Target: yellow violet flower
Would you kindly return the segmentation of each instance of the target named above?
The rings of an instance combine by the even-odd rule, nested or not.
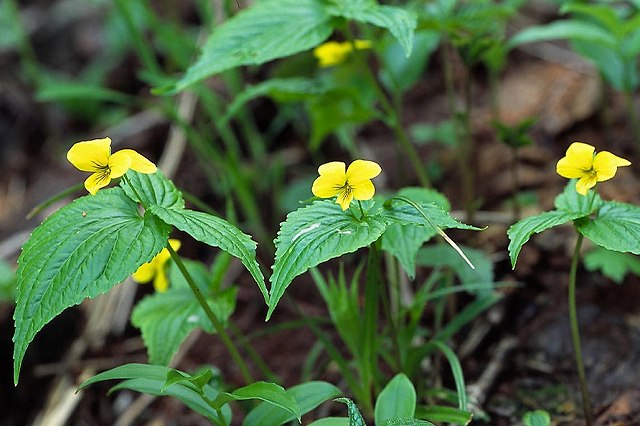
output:
[[[343,42],[329,41],[315,48],[313,51],[314,56],[319,60],[319,67],[330,67],[344,62],[353,49],[353,46],[351,42]],[[372,43],[367,40],[354,40],[355,48],[359,50],[371,48]]]
[[[111,154],[111,138],[107,138],[78,142],[71,147],[67,154],[68,161],[81,171],[93,172],[84,182],[86,190],[93,195],[100,189],[106,186],[110,183],[111,179],[120,177],[126,173],[128,169],[132,169],[138,172],[147,174],[154,173],[157,169],[153,163],[140,154],[131,149],[124,149]]]
[[[168,288],[169,284],[165,270],[165,264],[171,257],[167,248],[163,248],[161,252],[156,255],[151,261],[140,266],[136,272],[132,276],[133,280],[141,284],[148,283],[153,279],[153,283],[154,287],[157,292],[165,292]],[[181,242],[176,239],[169,239],[169,244],[174,251],[178,251],[181,246]]]
[[[567,150],[565,156],[557,162],[556,169],[557,173],[566,178],[577,178],[576,191],[582,195],[586,195],[588,190],[596,185],[597,182],[609,180],[615,176],[618,167],[627,166],[631,164],[628,160],[617,156],[607,151],[603,151],[594,155],[595,151],[595,147],[581,142],[573,142]]]
[[[370,200],[376,191],[371,179],[379,175],[382,169],[378,164],[372,161],[362,160],[354,160],[345,171],[345,163],[341,162],[331,162],[321,165],[318,170],[320,175],[314,182],[312,186],[312,191],[315,196],[322,198],[329,198],[337,196],[336,203],[340,205],[343,211],[349,208],[350,203],[354,198],[357,200]]]

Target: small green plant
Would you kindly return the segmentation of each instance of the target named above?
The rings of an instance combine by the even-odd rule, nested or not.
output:
[[[579,378],[585,420],[589,426],[594,424],[593,415],[583,362],[577,314],[576,297],[577,270],[582,242],[585,237],[597,246],[618,252],[640,254],[640,224],[637,219],[640,214],[640,208],[631,204],[602,200],[594,189],[598,182],[609,180],[615,176],[618,167],[629,166],[630,162],[607,151],[602,151],[596,154],[593,146],[575,141],[567,150],[566,156],[558,161],[556,169],[561,176],[571,179],[564,191],[555,201],[555,210],[524,219],[511,226],[508,233],[510,239],[509,250],[512,266],[515,267],[519,251],[532,235],[571,221],[578,235],[571,262],[568,290],[569,314],[573,347],[575,355],[575,363]]]

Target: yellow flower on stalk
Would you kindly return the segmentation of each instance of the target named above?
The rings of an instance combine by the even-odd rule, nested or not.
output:
[[[595,151],[595,147],[581,142],[573,142],[566,151],[565,157],[561,158],[557,163],[556,168],[557,173],[566,178],[577,178],[576,191],[582,195],[586,195],[588,190],[596,185],[597,182],[609,180],[615,176],[618,167],[627,166],[631,164],[628,160],[617,156],[607,151],[603,151],[594,155]]]
[[[378,164],[372,161],[362,160],[354,160],[345,171],[345,163],[341,162],[331,162],[321,165],[318,170],[320,175],[314,182],[312,186],[312,191],[315,196],[322,198],[329,198],[337,196],[336,203],[340,205],[343,211],[349,208],[350,203],[354,198],[357,200],[370,200],[376,191],[371,179],[379,175],[382,169]]]
[[[158,292],[165,292],[168,288],[169,284],[165,270],[165,264],[171,257],[167,248],[163,248],[161,252],[156,255],[151,261],[140,266],[136,272],[132,276],[133,280],[141,284],[147,283],[153,280],[154,289]],[[178,251],[181,246],[181,242],[176,239],[169,239],[169,244],[174,251]]]
[[[355,40],[353,44],[350,42],[341,42],[331,41],[324,43],[313,50],[313,54],[319,61],[319,67],[330,67],[344,62],[349,54],[353,51],[354,44],[356,49],[361,50],[370,48],[372,44],[369,40]]]
[[[67,153],[67,160],[80,170],[93,173],[84,181],[85,189],[94,196],[98,190],[106,186],[110,183],[111,179],[120,177],[126,173],[128,169],[132,169],[138,172],[147,174],[154,173],[157,169],[153,163],[140,154],[131,149],[124,149],[111,154],[111,138],[106,138],[80,142],[73,145]]]

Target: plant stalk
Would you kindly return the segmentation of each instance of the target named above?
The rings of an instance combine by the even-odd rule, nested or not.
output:
[[[222,323],[211,309],[201,291],[187,270],[184,264],[175,251],[167,244],[167,248],[173,260],[176,264],[184,277],[195,296],[198,302],[202,307],[215,329],[218,335],[229,352],[234,361],[239,368],[245,382],[248,384],[255,382],[251,374],[247,365],[243,359],[235,345],[227,333]]]
[[[569,297],[569,313],[572,341],[574,350],[576,366],[578,373],[582,398],[584,414],[587,426],[593,426],[594,424],[592,407],[588,390],[583,360],[579,330],[576,305],[576,272],[579,259],[580,249],[583,239],[583,235],[579,233],[572,259],[569,280],[568,299]]]

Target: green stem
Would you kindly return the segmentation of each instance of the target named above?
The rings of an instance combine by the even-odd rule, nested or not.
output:
[[[578,373],[582,398],[584,414],[587,426],[593,426],[594,423],[591,403],[588,390],[583,360],[579,330],[576,305],[576,276],[577,266],[579,259],[580,249],[583,239],[583,235],[579,233],[572,259],[569,280],[568,299],[569,297],[569,313],[572,341],[574,350],[576,366]]]
[[[26,216],[26,219],[30,219],[51,205],[67,196],[76,192],[84,187],[84,183],[79,183],[68,188],[52,196],[32,209]]]
[[[234,361],[239,368],[245,382],[249,384],[255,381],[250,372],[246,364],[235,345],[227,333],[222,323],[211,309],[200,289],[194,281],[180,258],[170,245],[166,245],[171,257],[178,267],[205,313],[216,330],[218,335],[229,352]]]
[[[401,147],[407,156],[420,182],[423,187],[432,187],[425,167],[416,149],[409,139],[402,125],[402,120],[400,111],[394,107],[381,87],[372,71],[359,50],[355,47],[355,39],[347,23],[345,31],[352,46],[353,54],[360,63],[361,67],[365,72],[366,76],[370,81],[380,103],[387,117],[386,123],[392,128]]]
[[[514,147],[511,147],[512,154],[511,167],[511,172],[513,188],[513,203],[512,207],[513,217],[513,221],[514,223],[520,220],[521,210],[520,201],[518,198],[519,190],[519,169],[518,171],[519,153],[518,148]]]

